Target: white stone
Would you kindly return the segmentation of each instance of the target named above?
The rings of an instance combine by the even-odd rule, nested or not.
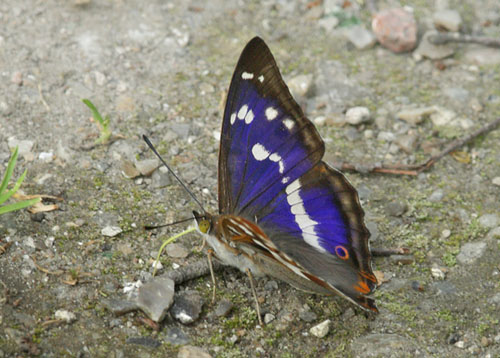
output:
[[[122,231],[123,230],[119,227],[113,226],[106,226],[101,230],[101,234],[108,237],[113,237],[121,233]]]
[[[349,109],[348,109],[345,116],[346,120],[346,122],[352,125],[357,125],[366,122],[370,120],[370,112],[368,108],[364,107],[353,107]]]
[[[315,336],[319,338],[323,338],[328,334],[330,327],[330,323],[332,322],[328,319],[319,324],[315,326],[314,326],[310,329],[310,333]]]
[[[432,106],[428,107],[416,108],[407,108],[403,109],[395,115],[397,118],[405,121],[408,123],[415,125],[422,122],[426,116],[428,116],[436,111],[436,108]]]
[[[68,323],[70,323],[76,320],[76,315],[72,312],[65,310],[57,310],[55,313],[55,318],[58,320],[62,320]]]
[[[445,278],[445,272],[443,272],[440,268],[436,267],[432,267],[431,269],[431,273],[433,277],[440,280],[444,280]]]
[[[434,24],[437,29],[445,29],[449,31],[455,32],[459,31],[460,27],[462,23],[462,19],[459,12],[455,10],[449,9],[446,9],[435,12],[433,16],[433,20]]]
[[[497,186],[500,186],[500,176],[498,177],[496,177],[492,179],[492,183]]]

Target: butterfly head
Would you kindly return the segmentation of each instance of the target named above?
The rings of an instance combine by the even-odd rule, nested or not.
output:
[[[210,231],[212,227],[212,216],[207,213],[201,214],[196,211],[193,211],[193,215],[196,222],[197,228],[202,234],[208,234]]]

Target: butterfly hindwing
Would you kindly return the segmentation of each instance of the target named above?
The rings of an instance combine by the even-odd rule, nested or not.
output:
[[[219,214],[235,215],[252,221],[262,229],[272,243],[271,256],[281,253],[297,263],[304,276],[325,288],[324,282],[336,292],[367,309],[376,310],[373,300],[364,297],[375,288],[376,280],[372,272],[370,252],[368,246],[369,233],[364,224],[364,215],[356,191],[342,174],[323,163],[324,144],[315,127],[304,115],[299,105],[295,102],[281,76],[273,56],[264,41],[257,37],[247,44],[240,57],[230,85],[223,121],[219,157]]]

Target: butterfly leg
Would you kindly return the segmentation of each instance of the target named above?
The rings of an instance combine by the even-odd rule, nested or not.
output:
[[[206,239],[207,238],[203,237],[202,242],[199,248],[198,249],[199,252],[201,252],[204,248],[206,244]]]
[[[212,282],[212,287],[213,285],[212,292],[212,298],[211,303],[213,304],[215,303],[216,289],[216,284],[215,277],[212,260],[212,256],[214,255],[214,251],[210,249],[207,252],[207,257],[210,271]]]
[[[251,287],[252,293],[253,294],[256,306],[256,311],[258,319],[260,326],[263,326],[263,323],[261,318],[260,307],[254,283],[254,280],[250,270],[248,268],[245,270],[249,278]]]
[[[376,257],[385,257],[395,255],[407,255],[410,253],[409,249],[405,248],[388,248],[390,249],[382,248],[373,248],[370,250],[372,255]]]

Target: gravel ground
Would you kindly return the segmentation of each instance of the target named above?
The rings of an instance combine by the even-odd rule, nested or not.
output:
[[[160,325],[151,324],[139,310],[116,317],[109,309],[108,299],[123,299],[138,281],[147,282],[152,277],[152,262],[163,239],[183,230],[184,224],[150,233],[142,229],[145,224],[170,222],[188,217],[195,206],[186,193],[162,170],[131,179],[122,174],[138,170],[148,174],[157,166],[140,136],[146,133],[206,207],[215,213],[218,139],[224,98],[237,59],[246,42],[256,34],[264,38],[272,50],[286,80],[298,87],[298,101],[317,125],[327,145],[326,161],[362,164],[417,163],[439,150],[444,142],[472,131],[500,116],[500,50],[468,44],[450,44],[447,58],[427,59],[442,52],[422,55],[422,49],[397,55],[373,42],[360,51],[346,34],[356,22],[370,28],[371,15],[362,1],[291,2],[276,0],[245,2],[78,0],[3,0],[0,4],[0,173],[4,173],[12,147],[20,145],[21,152],[14,177],[29,170],[22,189],[25,193],[61,196],[58,210],[33,215],[24,210],[0,216],[0,274],[0,358],[29,356],[54,357],[209,357],[500,357],[500,151],[498,130],[481,137],[417,177],[347,174],[359,191],[372,235],[372,247],[408,247],[412,256],[375,259],[375,267],[384,278],[375,295],[381,314],[371,318],[343,300],[306,294],[269,279],[259,279],[256,286],[267,325],[258,327],[248,278],[229,267],[217,273],[217,302],[211,305],[211,277],[196,278],[177,287],[176,301],[194,308],[195,321],[184,325],[171,311]],[[500,6],[497,0],[411,1],[420,39],[439,10],[446,8],[459,12],[462,32],[500,36]],[[203,259],[198,235],[186,235],[162,259],[163,271]],[[81,99],[88,98],[110,118],[112,131],[119,138],[109,145],[90,147],[99,132]],[[370,115],[355,120],[343,113],[355,106],[365,107]],[[328,333],[320,339],[309,329],[327,320]],[[411,2],[378,1],[378,9],[406,5]]]

